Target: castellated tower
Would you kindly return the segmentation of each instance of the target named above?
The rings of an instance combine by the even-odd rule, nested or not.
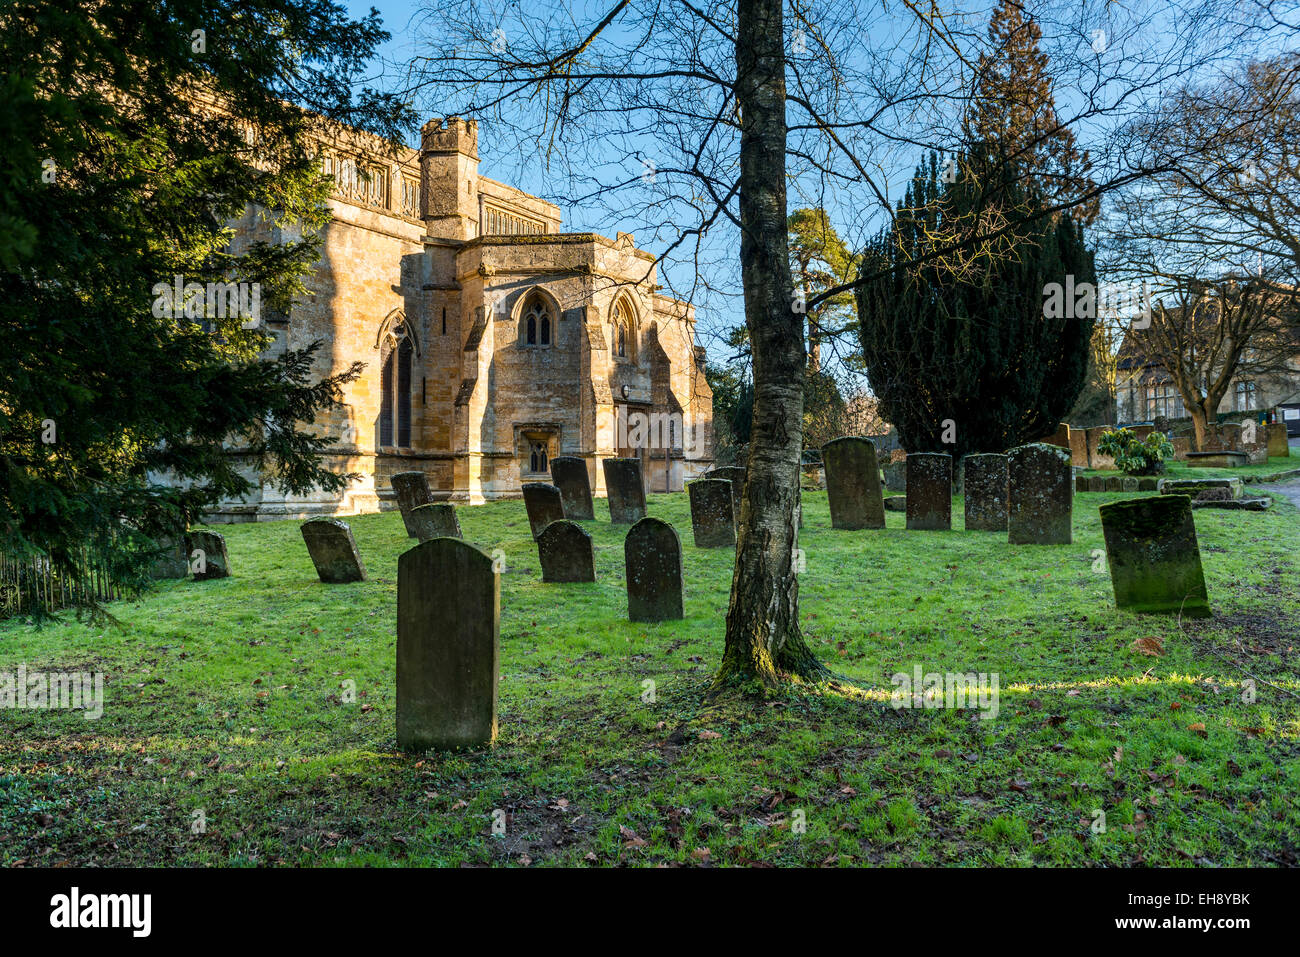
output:
[[[423,212],[428,234],[437,239],[465,241],[478,236],[478,133],[476,120],[431,118],[421,129],[421,169]]]

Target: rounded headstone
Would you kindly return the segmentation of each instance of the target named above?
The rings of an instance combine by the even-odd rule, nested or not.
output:
[[[629,619],[636,622],[656,622],[684,618],[681,544],[675,529],[668,523],[655,518],[643,518],[630,529],[624,543]]]
[[[431,503],[417,506],[411,510],[407,518],[407,527],[414,530],[415,537],[421,542],[441,537],[463,538],[455,505],[450,503]]]
[[[543,575],[543,582],[551,583],[595,582],[593,545],[591,537],[582,527],[571,521],[561,519],[548,524],[537,538],[538,551]]]
[[[714,478],[703,478],[687,484],[695,546],[700,548],[733,547],[735,543],[734,505],[732,495],[732,484],[729,480]]]
[[[866,437],[847,436],[832,440],[823,446],[822,452],[826,475],[829,509],[833,528],[847,530],[876,529],[885,528],[883,497],[875,445]]]

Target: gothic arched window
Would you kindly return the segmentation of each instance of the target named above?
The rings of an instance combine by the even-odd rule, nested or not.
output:
[[[632,311],[626,301],[620,300],[614,308],[612,319],[613,325],[612,334],[614,353],[617,358],[635,361],[636,340],[634,319]]]
[[[404,323],[400,323],[393,328],[385,347],[385,354],[381,368],[381,405],[379,419],[379,446],[409,448],[411,444],[411,392],[414,349]]]
[[[533,292],[524,303],[521,321],[521,337],[524,345],[547,347],[552,345],[553,325],[553,312],[542,295]]]
[[[546,473],[549,468],[547,449],[545,441],[536,441],[531,443],[530,454],[530,471],[533,473]]]

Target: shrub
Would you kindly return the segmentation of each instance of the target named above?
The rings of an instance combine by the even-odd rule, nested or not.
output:
[[[1128,475],[1153,475],[1165,471],[1165,460],[1173,457],[1173,446],[1167,436],[1160,432],[1152,432],[1145,440],[1139,439],[1134,431],[1126,429],[1109,430],[1102,435],[1097,447],[1100,453],[1112,456],[1118,469]]]

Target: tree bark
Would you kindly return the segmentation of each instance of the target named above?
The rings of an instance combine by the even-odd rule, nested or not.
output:
[[[797,535],[805,362],[803,316],[795,310],[787,233],[785,92],[782,0],[738,0],[737,94],[741,120],[740,184],[741,262],[746,321],[752,345],[754,393],[753,418],[746,485],[743,496],[723,659],[716,685],[751,679],[770,686],[792,678],[814,679],[826,673],[801,636],[798,611],[798,585],[794,566]]]

